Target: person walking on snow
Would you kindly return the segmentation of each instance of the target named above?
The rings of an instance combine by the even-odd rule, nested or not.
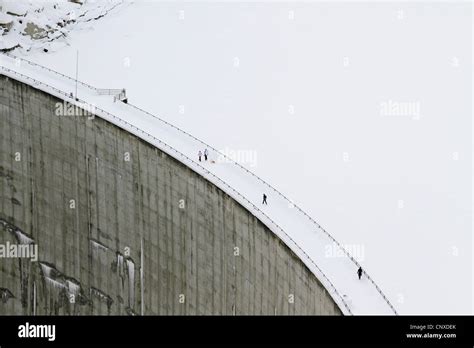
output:
[[[201,162],[202,153],[200,149],[198,153],[199,162]]]
[[[208,152],[207,147],[204,151],[204,158],[206,162],[208,158]]]
[[[357,272],[359,279],[360,280],[363,273],[363,271],[361,267],[360,266]]]
[[[267,197],[265,193],[263,195],[263,199],[262,204],[266,204],[267,206]]]

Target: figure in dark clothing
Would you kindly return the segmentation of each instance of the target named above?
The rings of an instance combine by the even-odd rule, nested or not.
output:
[[[208,152],[207,147],[204,151],[204,158],[206,162],[208,159]]]
[[[266,204],[267,206],[267,198],[266,194],[263,194],[263,199],[262,204]]]
[[[357,272],[359,279],[360,280],[363,273],[363,271],[361,267],[360,266]]]
[[[202,153],[200,149],[198,153],[199,161],[200,163],[201,161]]]

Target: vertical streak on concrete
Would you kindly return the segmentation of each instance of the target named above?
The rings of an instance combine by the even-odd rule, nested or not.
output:
[[[36,282],[33,282],[33,316],[36,316],[36,303],[37,299],[36,288]]]
[[[140,278],[141,298],[141,315],[143,316],[145,311],[144,298],[144,254],[143,241],[143,237],[141,237],[140,244],[141,242],[140,255]]]
[[[101,198],[99,194],[99,183],[100,179],[99,170],[99,161],[98,157],[95,157],[95,205],[96,223],[96,229],[98,233],[101,229],[100,218],[99,199]],[[96,156],[97,152],[95,152],[94,156]],[[102,198],[105,199],[105,197]],[[99,237],[99,232],[98,235]]]
[[[90,175],[89,170],[90,166],[89,159],[90,157],[87,151],[87,140],[86,143],[85,150],[86,152],[84,156],[85,157],[86,177],[86,185],[85,187],[86,191],[87,215],[87,226],[88,240],[91,241],[92,239],[92,227],[91,208],[92,210],[91,204],[91,200]],[[90,242],[88,244],[87,263],[88,269],[91,270],[93,269],[93,259],[92,261],[93,253],[93,248]],[[87,285],[90,287],[92,283],[92,271],[87,272]],[[90,290],[89,293],[90,296]]]
[[[72,173],[74,173],[74,178],[75,196],[74,198],[76,202],[75,216],[76,224],[74,233],[76,238],[75,245],[81,245],[82,241],[81,238],[80,227],[80,215],[79,215],[81,207],[80,203],[79,190],[79,183],[77,171],[71,168]],[[72,249],[75,255],[76,260],[75,261],[75,265],[74,274],[78,274],[81,272],[80,268],[82,263],[79,250]]]

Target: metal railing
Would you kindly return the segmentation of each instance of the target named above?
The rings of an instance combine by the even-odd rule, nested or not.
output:
[[[126,90],[124,89],[105,89],[97,88],[96,90],[98,95],[118,95],[124,92]]]
[[[2,54],[7,56],[17,61],[23,62],[32,66],[37,67],[44,70],[71,81],[92,90],[99,95],[104,95],[119,96],[119,99],[125,97],[125,89],[112,89],[98,88],[69,76],[49,68],[31,61],[14,55],[8,52]]]
[[[65,92],[59,89],[47,84],[42,82],[23,74],[17,72],[8,68],[1,66],[0,67],[3,71],[9,72],[13,74],[21,77],[27,80],[27,81],[31,81],[34,82],[30,85],[34,86],[38,86],[42,85],[52,89],[53,90],[57,93],[58,93],[65,96],[66,97],[71,100],[75,100],[74,99],[73,97],[72,99],[70,93]],[[6,75],[4,75],[8,77],[10,76]]]
[[[240,169],[251,175],[281,197],[306,217],[312,223],[330,238],[331,241],[336,244],[353,263],[357,268],[361,266],[357,260],[328,232],[299,206],[270,184],[237,162],[233,160],[215,148],[178,127],[157,116],[150,113],[128,102],[126,106],[133,108],[141,112],[158,120],[164,124],[176,130],[189,137],[222,156],[228,161],[235,165]],[[330,282],[329,280],[310,257],[286,233],[285,231],[270,218],[247,199],[244,197],[254,208],[265,216],[273,223],[297,246],[300,251],[306,255],[309,259],[327,279]],[[69,99],[73,99],[69,94],[47,84],[41,82],[22,74],[4,67],[1,68],[40,84],[44,85],[65,96]],[[398,314],[394,307],[379,287],[368,273],[364,271],[365,275],[388,305],[394,314]],[[143,134],[146,134],[164,145],[164,142],[132,125],[126,121],[113,115],[106,111],[94,106],[96,110],[99,110],[131,126],[139,131]],[[32,62],[22,58],[19,58],[28,63],[54,73],[70,80],[75,81],[75,79],[38,64]],[[199,164],[177,150],[166,144],[168,146],[197,165],[202,168],[213,177],[217,177]],[[342,300],[346,308],[350,311],[346,302],[331,283],[332,286]],[[95,91],[99,89],[85,83],[80,83]],[[223,183],[241,196],[243,196],[222,180],[218,178]],[[17,58],[8,53],[7,55],[13,58]],[[88,105],[86,101],[77,100]]]
[[[289,203],[289,205],[295,208],[307,218],[318,228],[326,234],[330,238],[332,242],[336,244],[355,265],[357,268],[361,267],[360,263],[328,232],[306,212],[269,183],[239,163],[233,160],[217,149],[208,144],[185,131],[161,118],[146,111],[132,104],[126,103],[127,106],[134,108],[158,120],[182,133],[222,156],[227,161],[235,165],[240,169],[251,175],[262,183]],[[363,271],[366,277],[374,286],[379,293],[395,314],[398,314],[394,307],[379,287],[366,271]]]
[[[61,73],[49,68],[31,61],[14,55],[8,52],[6,52],[2,54],[15,60],[23,62],[32,66],[34,66],[44,70],[72,81],[76,84],[76,79]],[[77,79],[77,83],[92,90],[97,91],[97,88],[93,86],[78,80]]]

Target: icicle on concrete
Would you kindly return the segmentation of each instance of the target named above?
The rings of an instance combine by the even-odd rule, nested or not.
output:
[[[103,251],[105,252],[109,250],[110,249],[98,241],[94,240],[95,239],[90,239],[90,242],[94,249],[94,251]]]
[[[80,284],[72,280],[66,280],[66,283],[69,294],[76,296],[80,295],[80,292],[81,288]]]
[[[99,299],[100,302],[106,303],[109,312],[110,314],[110,310],[113,303],[114,302],[111,296],[110,296],[104,292],[96,288],[92,287],[90,289],[90,297]]]
[[[121,278],[124,273],[123,272],[123,262],[124,258],[122,254],[118,252],[117,253],[117,273]]]
[[[5,288],[0,288],[0,299],[3,304],[7,303],[10,298],[15,298],[15,297],[11,291],[9,289]]]
[[[33,244],[35,243],[34,239],[30,237],[25,233],[19,229],[15,229],[17,230],[14,230],[15,236],[20,244]]]
[[[127,258],[126,260],[128,273],[129,283],[129,305],[132,309],[134,307],[135,299],[135,265],[133,261],[131,259]]]
[[[0,225],[1,225],[10,233],[15,237],[19,244],[31,244],[35,243],[34,239],[26,234],[26,233],[19,228],[7,222],[6,220],[0,219]]]

